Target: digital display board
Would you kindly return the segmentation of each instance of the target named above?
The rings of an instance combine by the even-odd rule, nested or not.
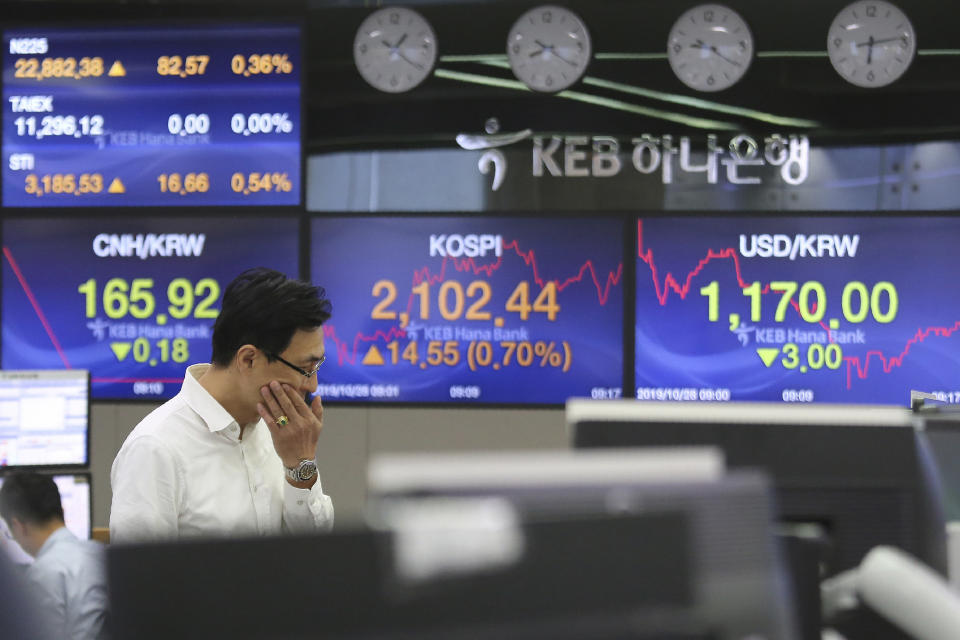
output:
[[[319,371],[320,394],[328,401],[457,402],[555,404],[577,395],[621,395],[623,371],[622,221],[618,219],[490,218],[414,217],[396,218],[317,218],[312,221],[311,281],[326,288],[333,304],[333,318],[324,326],[328,361]]]
[[[300,33],[299,26],[213,25],[205,26],[147,26],[12,29],[4,31],[3,68],[3,205],[7,207],[261,205],[297,205],[301,202]]]
[[[910,389],[931,392],[950,402],[960,401],[960,291],[950,285],[950,275],[960,270],[960,219],[940,217],[742,217],[645,218],[638,220],[636,266],[636,397],[643,400],[760,401],[909,404]]]
[[[0,466],[83,465],[88,464],[89,412],[89,377],[87,371],[74,369],[41,371],[19,370],[0,370]]]
[[[53,478],[59,491],[64,514],[64,523],[67,529],[78,538],[84,540],[91,538],[91,487],[89,474],[79,474],[77,475],[54,475]],[[33,559],[14,541],[6,528],[6,524],[0,517],[0,552],[5,552],[14,563],[23,565],[32,563]],[[0,477],[0,487],[4,479]]]
[[[218,313],[223,289],[244,269],[260,266],[270,267],[294,277],[298,274],[299,247],[298,220],[294,218],[159,218],[9,219],[3,222],[2,368],[86,369],[91,372],[92,397],[115,399],[163,399],[178,393],[186,365],[209,361],[211,353],[211,329]]]

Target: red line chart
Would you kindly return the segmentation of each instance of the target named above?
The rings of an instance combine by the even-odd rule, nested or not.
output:
[[[643,235],[643,220],[638,220],[637,236],[638,242],[638,259],[647,265],[650,271],[657,300],[661,306],[666,306],[671,291],[683,299],[688,295],[694,278],[713,260],[731,260],[738,284],[743,289],[751,284],[744,279],[738,254],[734,248],[708,249],[706,254],[686,276],[678,280],[669,271],[661,282],[652,249],[644,250]],[[844,356],[843,360],[846,364],[845,388],[850,389],[852,385],[852,377],[854,370],[859,379],[866,379],[870,371],[871,358],[878,360],[884,373],[890,373],[894,368],[902,366],[913,345],[920,343],[932,336],[943,338],[947,338],[960,329],[960,320],[952,326],[933,326],[919,329],[908,339],[903,348],[897,356],[889,356],[878,350],[869,350],[862,356]],[[818,324],[828,332],[830,342],[834,341],[831,329],[822,321]],[[799,313],[799,304],[792,299],[790,305]],[[762,288],[761,294],[766,294],[770,292],[769,284]]]
[[[612,289],[622,281],[623,263],[619,262],[615,271],[610,271],[604,276],[599,275],[593,261],[588,259],[579,267],[574,275],[561,279],[549,279],[541,275],[534,250],[522,250],[518,240],[514,239],[506,242],[502,245],[504,250],[512,251],[531,269],[533,281],[542,289],[550,281],[556,282],[557,291],[562,291],[573,284],[582,282],[589,277],[596,291],[598,303],[603,306],[607,304]],[[478,263],[474,258],[464,258],[446,257],[442,258],[439,268],[431,269],[430,265],[415,269],[412,276],[412,285],[415,286],[425,281],[435,284],[446,280],[448,264],[457,272],[490,277],[503,266],[505,256],[501,255],[493,262],[485,264]],[[406,337],[406,331],[398,327],[393,327],[386,331],[377,330],[372,334],[357,333],[351,341],[342,339],[337,335],[335,325],[327,324],[324,328],[324,335],[332,340],[335,346],[339,364],[347,363],[355,364],[361,343],[384,341]],[[406,312],[410,314],[416,294],[411,293],[407,301]]]

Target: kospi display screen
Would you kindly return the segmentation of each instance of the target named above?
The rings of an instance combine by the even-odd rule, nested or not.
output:
[[[294,218],[129,218],[7,219],[3,224],[2,315],[2,365],[4,369],[88,369],[91,373],[92,397],[116,399],[163,399],[178,393],[186,365],[209,361],[211,353],[211,329],[219,311],[223,288],[241,271],[256,266],[270,267],[295,277],[298,273],[298,221]]]
[[[947,401],[960,402],[960,290],[950,285],[950,275],[960,270],[960,218],[896,217],[646,218],[639,220],[636,262],[636,397],[643,400],[763,401],[909,404],[910,390],[934,392]]]
[[[554,404],[576,395],[621,394],[623,373],[622,221],[609,219],[497,218],[317,218],[312,221],[311,270],[313,282],[326,287],[333,305],[333,316],[325,327],[327,362],[319,371],[320,393],[328,401],[458,402]]]
[[[263,205],[297,205],[301,202],[300,27],[277,25],[139,26],[11,29],[4,31],[3,68],[3,205],[7,207]]]

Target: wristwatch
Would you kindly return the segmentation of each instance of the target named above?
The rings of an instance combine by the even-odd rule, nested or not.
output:
[[[315,461],[311,459],[303,459],[294,467],[285,467],[286,478],[294,482],[303,482],[308,481],[318,474],[317,466]]]

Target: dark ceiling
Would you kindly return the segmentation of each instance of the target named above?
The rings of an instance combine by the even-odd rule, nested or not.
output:
[[[377,92],[361,79],[352,60],[352,42],[357,28],[366,15],[381,4],[404,4],[420,11],[435,27],[441,56],[437,69],[512,80],[510,70],[475,62],[452,61],[445,57],[504,53],[507,30],[524,10],[543,3],[523,0],[472,2],[261,1],[257,2],[49,2],[35,0],[4,2],[5,22],[23,23],[155,19],[273,20],[289,17],[304,20],[308,74],[305,79],[308,150],[450,145],[458,132],[480,132],[486,119],[497,116],[504,132],[530,128],[536,131],[634,136],[645,133],[706,135],[707,131],[670,121],[569,99],[433,76],[408,94],[395,95]],[[758,55],[740,83],[725,91],[707,95],[687,89],[673,74],[666,59],[627,60],[593,59],[586,76],[676,96],[700,98],[710,104],[686,106],[582,82],[571,89],[584,94],[608,98],[632,105],[727,122],[749,133],[806,133],[819,144],[862,144],[960,138],[960,4],[930,0],[898,0],[916,28],[919,53],[905,76],[889,87],[863,90],[841,79],[825,56],[827,29],[848,0],[725,0],[751,25]],[[663,54],[671,24],[696,0],[570,0],[557,3],[577,11],[589,29],[598,54]],[[814,121],[814,126],[791,127],[768,124],[748,116],[725,113],[715,105],[748,108],[780,116]]]

